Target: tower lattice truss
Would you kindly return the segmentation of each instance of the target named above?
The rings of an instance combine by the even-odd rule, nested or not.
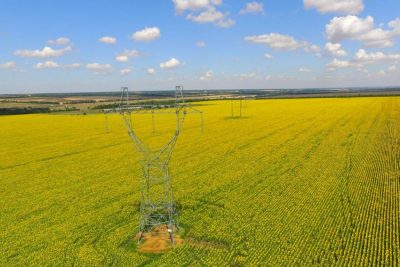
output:
[[[104,110],[105,113],[114,112],[119,112],[122,116],[129,135],[133,143],[134,148],[139,155],[142,169],[140,213],[139,230],[139,242],[145,233],[152,231],[155,227],[163,225],[167,226],[168,231],[172,244],[174,244],[174,232],[179,228],[178,219],[178,215],[174,201],[174,196],[172,184],[172,178],[170,174],[169,167],[170,159],[185,119],[187,113],[197,113],[201,115],[201,123],[203,124],[203,113],[184,101],[182,86],[176,86],[175,93],[175,102],[171,105],[134,105],[130,104],[127,86],[121,88],[121,96],[119,108],[110,110],[111,109]],[[158,150],[151,150],[137,135],[132,120],[132,113],[137,114],[151,114],[153,119],[153,131],[154,129],[154,114],[161,113],[165,114],[168,113],[176,115],[176,126],[172,136],[164,146]]]

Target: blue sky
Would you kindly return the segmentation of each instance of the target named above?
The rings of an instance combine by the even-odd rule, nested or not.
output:
[[[116,90],[121,86],[127,86],[135,90],[163,90],[173,88],[175,84],[182,84],[188,89],[226,89],[382,86],[399,86],[400,63],[400,2],[396,0],[295,0],[287,1],[179,0],[113,1],[98,0],[86,1],[0,0],[0,93],[57,92],[80,91],[105,91]]]

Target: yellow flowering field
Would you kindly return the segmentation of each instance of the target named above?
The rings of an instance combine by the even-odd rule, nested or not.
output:
[[[179,224],[185,229],[184,244],[162,254],[137,253],[133,238],[138,228],[138,209],[140,193],[140,165],[119,114],[108,114],[109,132],[105,131],[103,114],[77,115],[43,114],[0,117],[0,266],[266,266],[307,266],[316,265],[329,266],[397,266],[400,256],[400,97],[370,97],[365,98],[288,99],[284,100],[249,100],[243,105],[242,118],[231,118],[231,101],[211,101],[199,103],[196,107],[204,111],[204,131],[200,129],[198,115],[188,115],[171,161],[175,198],[179,211]],[[132,118],[142,138],[156,147],[168,140],[174,122],[172,117],[156,114],[155,133],[151,129],[151,117],[144,115]]]

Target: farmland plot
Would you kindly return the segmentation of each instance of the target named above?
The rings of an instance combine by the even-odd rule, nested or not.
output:
[[[325,265],[398,265],[400,254],[399,196],[400,170],[400,97],[370,98],[268,100],[248,101],[241,118],[231,118],[231,101],[214,101],[199,103],[205,117],[204,132],[200,130],[198,117],[188,115],[171,162],[175,196],[180,215],[180,224],[185,231],[184,244],[161,255],[137,253],[133,239],[138,227],[140,165],[118,114],[108,116],[110,132],[104,132],[104,115],[29,115],[0,117],[0,265],[58,265],[99,266],[109,265],[156,266],[186,265],[192,266]],[[174,122],[162,117],[156,117],[156,131],[152,134],[151,117],[134,117],[139,132],[147,142],[155,146],[163,144],[171,132]]]

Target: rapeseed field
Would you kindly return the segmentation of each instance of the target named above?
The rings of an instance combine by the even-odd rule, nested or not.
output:
[[[212,101],[196,103],[196,107],[204,112],[204,131],[200,129],[198,116],[188,114],[171,161],[171,170],[176,201],[179,209],[179,222],[185,230],[184,244],[162,254],[137,253],[133,238],[138,228],[138,208],[140,196],[140,164],[119,114],[108,115],[109,131],[105,132],[104,115],[63,115],[43,114],[0,117],[0,266],[145,266],[309,266],[313,265],[330,266],[398,266],[400,256],[399,194],[400,178],[400,97],[370,97],[365,98],[288,99],[284,100],[250,100],[244,105],[241,118],[231,118],[231,101]],[[150,116],[133,117],[134,123],[143,139],[155,147],[161,146],[169,138],[174,126],[173,117],[157,115],[153,134]]]

